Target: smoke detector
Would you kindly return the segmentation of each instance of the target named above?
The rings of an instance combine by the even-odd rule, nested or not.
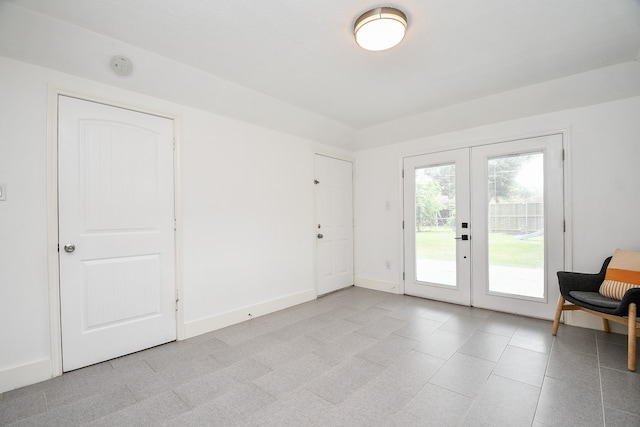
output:
[[[133,66],[131,61],[127,58],[123,56],[119,55],[111,58],[110,64],[113,71],[117,74],[123,76],[127,76],[131,74],[133,70]]]

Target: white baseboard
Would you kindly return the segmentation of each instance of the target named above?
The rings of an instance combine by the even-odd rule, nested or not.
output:
[[[355,286],[373,290],[381,291],[391,293],[400,294],[400,288],[398,284],[394,283],[367,279],[359,277],[355,277]]]
[[[22,365],[0,370],[0,393],[12,390],[46,380],[52,378],[52,368],[51,359],[47,358]]]
[[[281,310],[286,308],[313,300],[317,298],[317,294],[315,289],[311,289],[306,291],[267,301],[235,310],[185,323],[185,338],[189,338],[219,329],[254,318]]]

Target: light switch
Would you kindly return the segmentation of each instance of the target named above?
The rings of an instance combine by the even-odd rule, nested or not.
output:
[[[6,200],[6,185],[4,184],[0,184],[0,201],[2,201]]]

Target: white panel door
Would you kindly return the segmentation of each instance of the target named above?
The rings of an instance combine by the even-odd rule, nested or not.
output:
[[[319,296],[354,284],[353,263],[353,186],[352,163],[350,162],[316,154],[315,159],[316,218],[317,264],[317,292]]]
[[[63,371],[68,371],[171,341],[176,339],[174,232],[173,123],[165,118],[68,97],[60,96],[58,125],[59,177],[59,249]]]
[[[466,305],[470,305],[470,253],[469,170],[469,149],[462,149],[405,158],[404,163],[404,194],[405,276],[405,293],[411,295]]]

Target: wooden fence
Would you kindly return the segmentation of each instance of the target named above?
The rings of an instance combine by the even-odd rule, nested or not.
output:
[[[526,234],[535,232],[544,228],[544,206],[542,202],[533,202],[529,203],[489,203],[489,232],[516,234]]]

